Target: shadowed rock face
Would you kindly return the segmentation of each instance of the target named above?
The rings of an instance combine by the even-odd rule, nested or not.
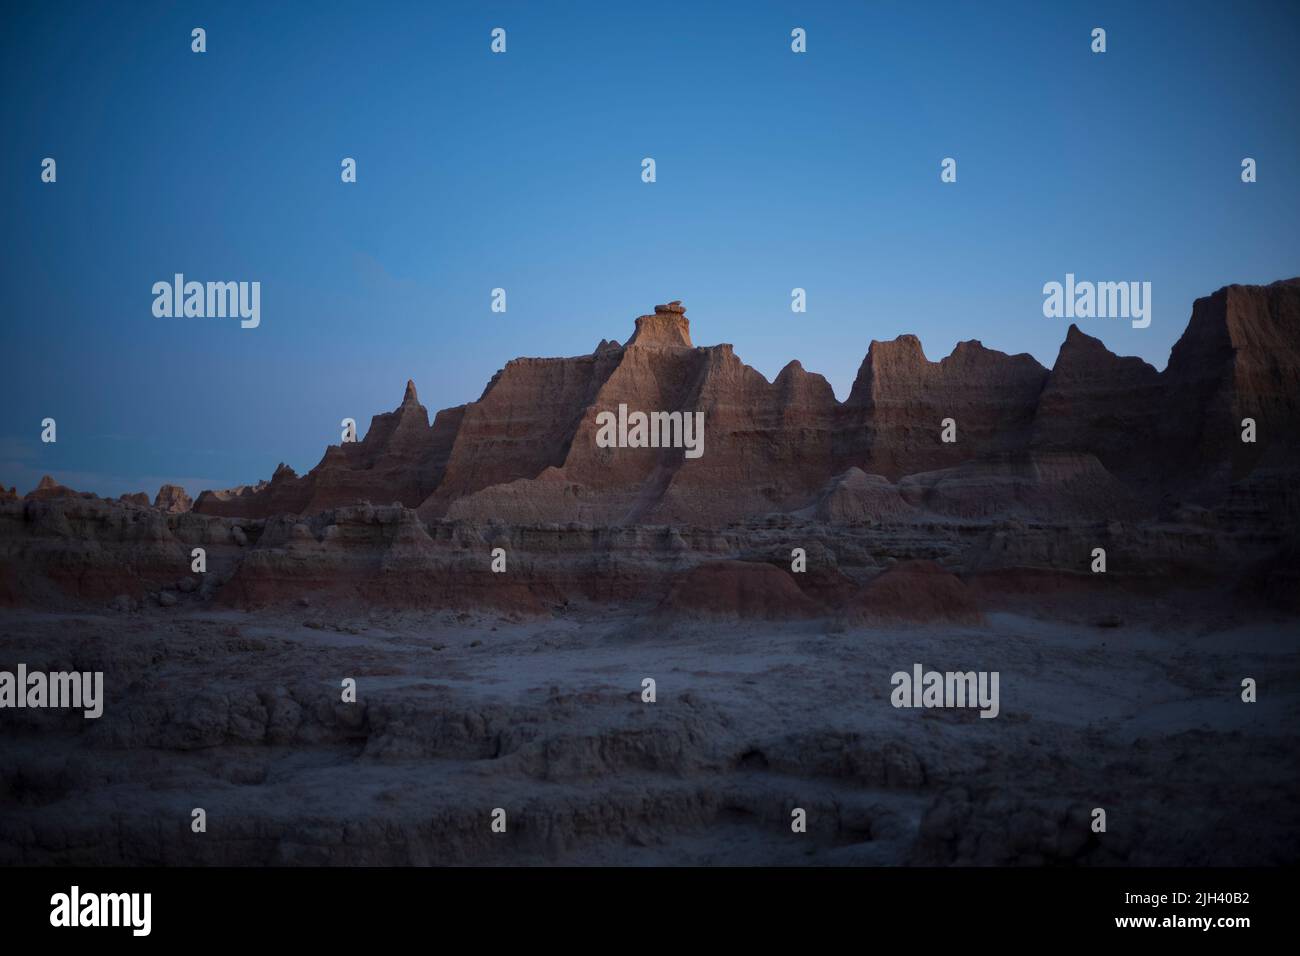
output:
[[[1049,372],[1026,354],[1011,356],[984,347],[979,341],[960,342],[951,355],[936,364],[927,360],[916,337],[907,334],[887,343],[872,342],[845,407],[843,447],[847,465],[857,465],[868,472],[882,474],[894,480],[908,474],[950,466],[981,454],[1025,449],[1034,412]],[[942,443],[940,423],[950,417],[957,423],[957,442]]]
[[[694,347],[685,308],[676,300],[640,317],[626,346],[603,339],[592,354],[570,358],[513,360],[493,378],[477,401],[438,413],[431,425],[411,382],[397,410],[375,416],[363,440],[329,448],[320,463],[302,478],[282,464],[268,483],[202,494],[193,509],[202,514],[252,518],[313,513],[361,501],[417,507],[421,519],[518,520],[603,524],[688,523],[716,527],[773,512],[793,512],[815,506],[851,468],[895,482],[906,476],[936,472],[970,462],[1038,452],[1086,455],[1126,487],[1121,498],[1137,497],[1153,513],[1182,499],[1213,504],[1256,468],[1295,470],[1298,443],[1277,437],[1294,434],[1300,417],[1300,278],[1262,286],[1229,286],[1198,302],[1163,374],[1138,359],[1119,357],[1072,325],[1050,372],[1028,355],[1007,355],[970,340],[936,363],[927,359],[915,335],[871,343],[846,403],[837,402],[826,379],[791,361],[771,383],[735,356],[730,345]],[[597,416],[622,404],[631,410],[705,413],[705,445],[702,457],[687,459],[680,448],[599,448]],[[1260,438],[1253,446],[1239,441],[1242,417],[1255,417]],[[941,442],[941,421],[956,421],[957,442]],[[1043,472],[1024,458],[1030,473]]]
[[[1115,356],[1097,339],[1087,335],[1072,324],[1040,397],[1034,415],[1030,444],[1035,450],[1066,451],[1089,450],[1109,472],[1140,482],[1153,478],[1157,471],[1149,443],[1138,441],[1139,436],[1151,436],[1160,430],[1164,401],[1160,373],[1139,358]]]
[[[1161,378],[1165,393],[1165,438],[1162,449],[1173,490],[1205,502],[1220,499],[1232,480],[1243,478],[1256,468],[1295,470],[1300,463],[1300,441],[1295,440],[1300,419],[1300,281],[1300,277],[1263,286],[1231,285],[1195,302],[1189,327],[1171,352],[1169,364]],[[1242,418],[1254,418],[1260,439],[1252,445],[1240,441]]]

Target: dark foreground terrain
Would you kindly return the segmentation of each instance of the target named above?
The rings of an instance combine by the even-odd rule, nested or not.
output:
[[[1272,617],[1238,624],[1205,592],[1111,604],[1101,619],[1094,601],[1053,607],[1051,623],[1038,608],[991,613],[984,623],[880,626],[837,621],[763,622],[663,615],[653,610],[572,609],[541,619],[459,612],[393,612],[347,617],[300,607],[293,613],[157,608],[105,615],[5,612],[0,657],[36,668],[106,671],[107,704],[97,721],[67,712],[8,710],[0,769],[0,863],[7,864],[1171,864],[1294,864],[1300,857],[1300,756],[1295,745],[1300,689],[1294,620]],[[974,710],[892,708],[890,675],[915,663],[941,670],[999,670],[1000,715],[982,720]],[[1242,677],[1258,680],[1259,702],[1240,701]],[[357,680],[357,703],[340,701],[344,677]],[[807,810],[807,833],[791,832],[792,809]],[[1091,832],[1091,811],[1106,809],[1107,832]],[[192,809],[206,810],[207,832],[191,832]],[[645,677],[656,679],[657,702],[641,701]],[[506,810],[506,833],[490,828],[495,808]]]

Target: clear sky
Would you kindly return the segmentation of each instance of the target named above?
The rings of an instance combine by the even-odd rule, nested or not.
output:
[[[1073,271],[1080,279],[1151,281],[1153,324],[1139,331],[1114,318],[1079,323],[1114,350],[1163,366],[1196,298],[1231,282],[1262,283],[1300,273],[1300,3],[592,2],[533,0],[514,3],[7,3],[0,14],[0,213],[3,225],[0,481],[26,492],[46,472],[77,488],[111,495],[177,481],[194,492],[267,478],[281,459],[303,472],[316,463],[347,415],[360,423],[396,406],[410,377],[430,410],[473,400],[510,357],[589,353],[602,337],[627,340],[636,316],[671,298],[685,301],[696,345],[726,342],[770,380],[790,358],[825,375],[843,400],[871,340],[915,332],[933,360],[965,338],[1051,364],[1070,320],[1044,318],[1042,285]],[[261,281],[261,327],[244,331],[234,319],[155,318],[151,286],[180,272],[192,279]],[[341,158],[357,159],[358,183],[340,182]],[[40,443],[41,419],[57,419],[58,443]],[[808,312],[791,313],[791,288],[807,289]],[[940,183],[942,158],[957,159],[957,183]],[[191,53],[190,30],[206,28],[208,52]],[[492,28],[507,30],[507,53],[489,52]],[[507,289],[508,312],[490,312],[492,288]],[[791,53],[792,28],[807,30],[807,54]],[[1257,159],[1258,183],[1242,184],[1239,164]],[[57,159],[57,183],[41,183],[42,158]],[[1090,31],[1107,29],[1107,53],[1092,54]],[[657,183],[641,182],[641,160],[656,159]]]

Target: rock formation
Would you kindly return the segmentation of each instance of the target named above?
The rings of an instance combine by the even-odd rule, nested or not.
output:
[[[869,473],[878,473],[895,480],[904,475],[946,467],[985,454],[1026,448],[1035,410],[1049,373],[1028,354],[1010,356],[984,347],[979,341],[959,342],[951,355],[936,363],[927,360],[915,335],[903,335],[890,342],[872,342],[841,416],[841,454]],[[941,422],[947,418],[956,422],[956,442],[941,441]]]
[[[1135,496],[1152,512],[1186,499],[1213,504],[1256,468],[1295,468],[1297,442],[1285,440],[1300,419],[1300,279],[1260,287],[1230,286],[1196,303],[1191,322],[1162,374],[1138,359],[1118,357],[1072,324],[1050,372],[1028,355],[1008,356],[970,340],[936,363],[927,359],[914,335],[871,344],[846,402],[838,403],[825,379],[792,361],[772,382],[741,362],[729,345],[694,347],[685,308],[675,300],[638,319],[626,346],[603,339],[591,355],[554,359],[516,359],[495,375],[478,400],[428,417],[411,382],[397,410],[376,416],[362,441],[330,447],[318,465],[302,478],[282,464],[269,481],[250,488],[204,492],[193,507],[198,513],[251,518],[310,513],[364,501],[416,508],[424,521],[449,517],[591,524],[688,523],[717,527],[765,514],[820,507],[823,519],[847,504],[846,491],[819,505],[834,479],[853,470],[894,483],[907,476],[933,475],[911,483],[953,489],[953,481],[971,482],[971,462],[998,460],[984,480],[1000,474],[1020,484],[1019,501],[1025,504],[1025,482],[1060,473],[1063,461],[1085,462],[1095,496],[1126,508]],[[677,448],[608,449],[596,446],[597,416],[624,404],[630,409],[705,412],[705,453],[690,460]],[[1261,438],[1253,446],[1240,442],[1241,418],[1254,417]],[[954,420],[957,441],[942,441],[941,421]],[[962,465],[969,466],[948,481],[931,474]],[[1070,455],[1046,470],[1042,453]]]
[[[913,336],[872,343],[847,401],[838,403],[825,379],[792,362],[772,382],[740,361],[730,345],[694,346],[683,305],[672,301],[639,318],[627,345],[604,339],[589,356],[510,361],[476,401],[429,416],[410,381],[396,410],[376,415],[361,440],[331,447],[305,476],[281,463],[268,482],[201,494],[191,510],[183,489],[164,485],[151,508],[140,494],[109,502],[65,487],[48,476],[23,499],[0,495],[0,599],[9,603],[117,599],[138,603],[187,573],[190,548],[206,547],[210,566],[200,586],[176,598],[250,606],[296,600],[426,607],[491,607],[532,614],[576,600],[638,602],[664,610],[769,618],[778,614],[872,616],[913,588],[963,620],[976,597],[1074,586],[1099,544],[1111,555],[1110,579],[1125,587],[1216,579],[1223,566],[1266,568],[1265,601],[1285,606],[1286,558],[1299,526],[1300,279],[1259,287],[1231,286],[1199,301],[1165,372],[1114,354],[1072,325],[1052,370],[966,341],[940,362],[930,362]],[[618,409],[704,414],[704,454],[692,459],[679,447],[601,447],[598,415]],[[493,575],[485,557],[496,546],[510,553],[510,574]],[[1240,441],[1242,418],[1255,419],[1257,443]],[[790,574],[795,547],[809,556],[806,572]],[[940,439],[945,417],[956,421],[956,442]],[[952,573],[978,584],[970,593],[950,585]],[[898,561],[920,563],[872,583]]]
[[[189,511],[194,503],[186,491],[178,485],[170,484],[165,484],[160,487],[154,502],[154,507],[167,513],[181,513]]]
[[[1296,439],[1300,410],[1300,277],[1263,286],[1231,285],[1195,302],[1189,326],[1171,352],[1169,364],[1163,374],[1165,435],[1160,451],[1168,479],[1175,490],[1205,503],[1221,498],[1232,481],[1243,478],[1259,467],[1294,470],[1300,462],[1300,443]],[[1242,419],[1254,418],[1259,439],[1254,443],[1241,442]]]
[[[59,483],[51,476],[45,475],[39,481],[37,487],[25,496],[25,500],[41,500],[70,497],[95,497],[89,493],[78,492]]]
[[[1114,356],[1100,341],[1083,333],[1072,323],[1035,409],[1030,446],[1047,451],[1090,451],[1107,471],[1140,482],[1155,478],[1159,472],[1155,458],[1151,453],[1151,440],[1141,438],[1158,434],[1164,405],[1160,372],[1138,358]]]

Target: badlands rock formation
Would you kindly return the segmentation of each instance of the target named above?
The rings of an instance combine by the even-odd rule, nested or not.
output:
[[[1044,369],[1028,355],[1009,356],[966,341],[938,363],[928,360],[914,335],[871,344],[846,402],[838,403],[825,379],[792,361],[772,383],[737,358],[730,345],[694,347],[684,307],[675,301],[639,318],[626,346],[604,340],[591,355],[562,359],[517,359],[496,375],[476,402],[438,413],[431,424],[411,382],[397,410],[376,416],[362,441],[330,447],[318,465],[302,478],[282,464],[267,484],[202,494],[193,509],[199,513],[245,518],[314,513],[361,500],[416,508],[423,519],[577,522],[608,525],[676,523],[715,527],[774,512],[793,512],[816,505],[851,468],[895,483],[904,477],[991,459],[990,483],[1011,470],[1059,473],[1067,461],[1097,489],[1096,504],[1105,508],[1119,480],[1123,499],[1139,497],[1152,515],[1177,500],[1215,503],[1256,466],[1294,468],[1297,442],[1289,440],[1300,417],[1300,279],[1262,287],[1230,286],[1200,301],[1163,374],[1138,359],[1118,357],[1071,325],[1053,370]],[[678,448],[604,449],[596,447],[596,415],[622,404],[631,409],[705,412],[707,444],[704,456],[687,460]],[[1240,442],[1241,419],[1254,417],[1260,438],[1251,446]],[[940,423],[948,417],[956,422],[957,441],[943,443]],[[1075,458],[1045,459],[1036,452],[1071,453]]]
[[[779,511],[801,511],[829,496],[852,469],[890,481],[964,466],[952,485],[941,476],[925,481],[931,487],[1063,479],[1063,470],[1077,472],[1076,491],[1093,497],[1092,510],[1130,510],[1137,498],[1151,516],[1179,501],[1216,503],[1257,466],[1294,468],[1300,402],[1300,279],[1265,286],[1231,286],[1199,301],[1164,373],[1137,359],[1120,358],[1072,324],[1050,372],[1027,355],[1006,355],[966,341],[941,362],[929,362],[914,335],[871,344],[846,403],[838,403],[825,379],[792,362],[771,383],[737,358],[730,345],[694,347],[684,309],[676,301],[640,317],[626,346],[604,340],[593,353],[569,359],[516,359],[496,374],[478,401],[440,412],[431,423],[410,382],[397,410],[375,417],[363,441],[331,447],[313,470],[301,477],[282,465],[267,484],[200,495],[195,512],[258,519],[279,514],[307,514],[362,501],[410,506],[423,518],[620,525],[662,523],[719,526]],[[707,449],[700,459],[686,459],[679,449],[600,449],[595,441],[597,415],[622,404],[634,410],[705,411]],[[1240,441],[1240,420],[1255,417],[1260,438],[1253,446]],[[1057,489],[1045,487],[1035,512],[1050,514]],[[950,418],[957,424],[957,441],[944,444],[940,422]],[[1089,510],[1076,494],[1060,499],[1067,513]]]
[[[1116,355],[1072,325],[1052,369],[966,341],[938,363],[928,360],[913,335],[870,344],[847,401],[838,403],[825,379],[792,361],[772,382],[740,361],[730,345],[696,346],[681,302],[670,302],[639,318],[625,346],[604,339],[589,356],[511,360],[476,401],[429,416],[410,381],[396,410],[376,415],[361,440],[328,448],[319,464],[301,477],[282,463],[267,482],[201,494],[190,510],[184,490],[164,485],[150,509],[143,494],[112,502],[71,491],[47,476],[25,499],[0,498],[0,596],[9,601],[147,599],[190,573],[187,555],[197,546],[210,553],[202,587],[185,598],[251,606],[299,599],[425,606],[490,606],[536,614],[573,600],[643,600],[649,606],[771,616],[770,595],[786,593],[793,614],[854,612],[857,589],[897,561],[933,561],[949,572],[1010,583],[1031,574],[1087,575],[1092,548],[1107,547],[1114,580],[1135,582],[1242,571],[1247,565],[1280,569],[1300,518],[1300,278],[1263,286],[1229,286],[1199,301],[1165,371]],[[597,416],[621,406],[647,412],[704,412],[705,453],[693,459],[674,447],[600,447]],[[492,573],[487,555],[498,546],[508,553],[508,574]],[[805,573],[790,574],[796,546],[809,555]],[[1256,442],[1240,440],[1244,418],[1255,420]],[[705,602],[701,581],[732,596]],[[913,573],[907,580],[922,589],[940,579]],[[956,442],[942,441],[944,419],[956,424]],[[780,585],[764,577],[755,560],[783,576]],[[694,576],[692,570],[711,561],[733,562]]]

